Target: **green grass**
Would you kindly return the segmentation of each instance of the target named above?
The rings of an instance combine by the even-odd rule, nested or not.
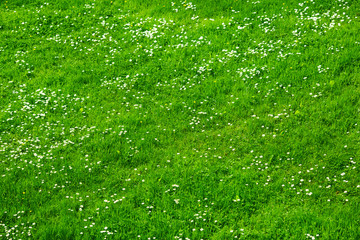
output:
[[[0,239],[320,239],[360,239],[360,178],[358,165],[360,152],[360,10],[358,1],[297,1],[262,0],[258,1],[184,1],[104,0],[30,1],[1,1],[0,16]]]

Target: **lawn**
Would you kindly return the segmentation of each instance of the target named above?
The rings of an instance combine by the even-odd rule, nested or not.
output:
[[[270,0],[186,0],[113,0],[8,0],[0,3],[0,239],[179,239],[347,239],[360,239],[360,54],[360,4],[358,0],[290,0],[286,1]]]

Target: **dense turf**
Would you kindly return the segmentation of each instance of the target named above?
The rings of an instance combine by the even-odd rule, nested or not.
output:
[[[52,0],[48,2],[24,0],[0,1],[0,239],[348,239],[360,239],[360,178],[358,165],[360,152],[360,7],[357,0],[278,1],[274,0],[247,1],[213,0],[174,1],[116,0]]]

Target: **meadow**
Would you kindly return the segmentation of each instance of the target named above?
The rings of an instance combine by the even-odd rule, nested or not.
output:
[[[356,0],[220,0],[112,0],[8,0],[0,3],[0,239],[175,239],[179,240],[214,239],[360,239],[360,176],[358,167],[360,154],[360,2]]]

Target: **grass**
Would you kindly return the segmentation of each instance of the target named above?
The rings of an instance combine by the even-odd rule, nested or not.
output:
[[[360,13],[357,1],[277,1],[273,0],[251,1],[145,1],[141,0],[113,1],[104,0],[30,1],[1,1],[0,15],[0,237],[4,239],[360,239],[359,205],[360,181],[358,166],[360,151],[360,42],[358,35]]]

